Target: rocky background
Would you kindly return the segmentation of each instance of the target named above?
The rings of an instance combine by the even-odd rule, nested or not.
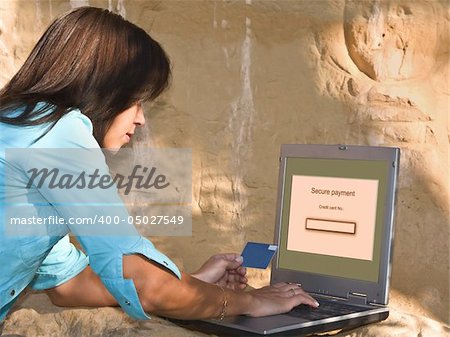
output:
[[[193,236],[175,238],[155,237],[151,240],[183,269],[193,272],[209,255],[219,252],[240,251],[246,241],[272,242],[274,226],[279,148],[283,143],[338,143],[400,147],[402,152],[399,185],[391,296],[392,316],[385,322],[339,335],[346,336],[442,336],[449,333],[449,229],[450,225],[449,164],[450,134],[448,120],[450,104],[449,72],[450,32],[450,4],[447,0],[295,1],[240,1],[38,0],[0,0],[0,85],[4,84],[21,64],[49,22],[60,13],[80,5],[90,5],[108,8],[144,28],[165,47],[173,62],[173,82],[170,90],[154,104],[147,106],[147,126],[137,141],[140,146],[175,147],[193,148]],[[150,323],[137,323],[125,317],[118,309],[70,310],[53,307],[41,293],[24,298],[6,322],[4,333],[31,336],[144,336],[165,334],[175,336],[195,334],[158,318]],[[268,272],[250,272],[250,285],[260,286],[268,282]]]

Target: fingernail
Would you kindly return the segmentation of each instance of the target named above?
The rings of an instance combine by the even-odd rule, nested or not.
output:
[[[318,308],[320,304],[319,303],[319,302],[315,301],[316,308],[317,306]]]
[[[238,256],[235,260],[237,262],[243,262],[243,257],[242,256]]]

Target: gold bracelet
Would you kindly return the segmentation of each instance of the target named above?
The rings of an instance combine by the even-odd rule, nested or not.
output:
[[[223,294],[224,298],[223,296],[222,310],[220,314],[217,319],[221,321],[225,318],[227,310],[228,301],[225,290],[222,286],[218,285],[218,287],[222,290]]]

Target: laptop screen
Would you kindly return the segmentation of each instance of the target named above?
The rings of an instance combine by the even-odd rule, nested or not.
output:
[[[374,282],[378,282],[379,276],[382,240],[390,162],[385,160],[327,159],[287,157],[285,161],[284,179],[281,212],[280,245],[278,255],[278,268],[310,273]]]

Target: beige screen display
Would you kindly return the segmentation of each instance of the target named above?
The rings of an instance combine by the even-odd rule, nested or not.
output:
[[[378,191],[378,180],[293,175],[292,182],[287,246],[287,250],[367,260],[372,260],[375,229],[377,195]]]

